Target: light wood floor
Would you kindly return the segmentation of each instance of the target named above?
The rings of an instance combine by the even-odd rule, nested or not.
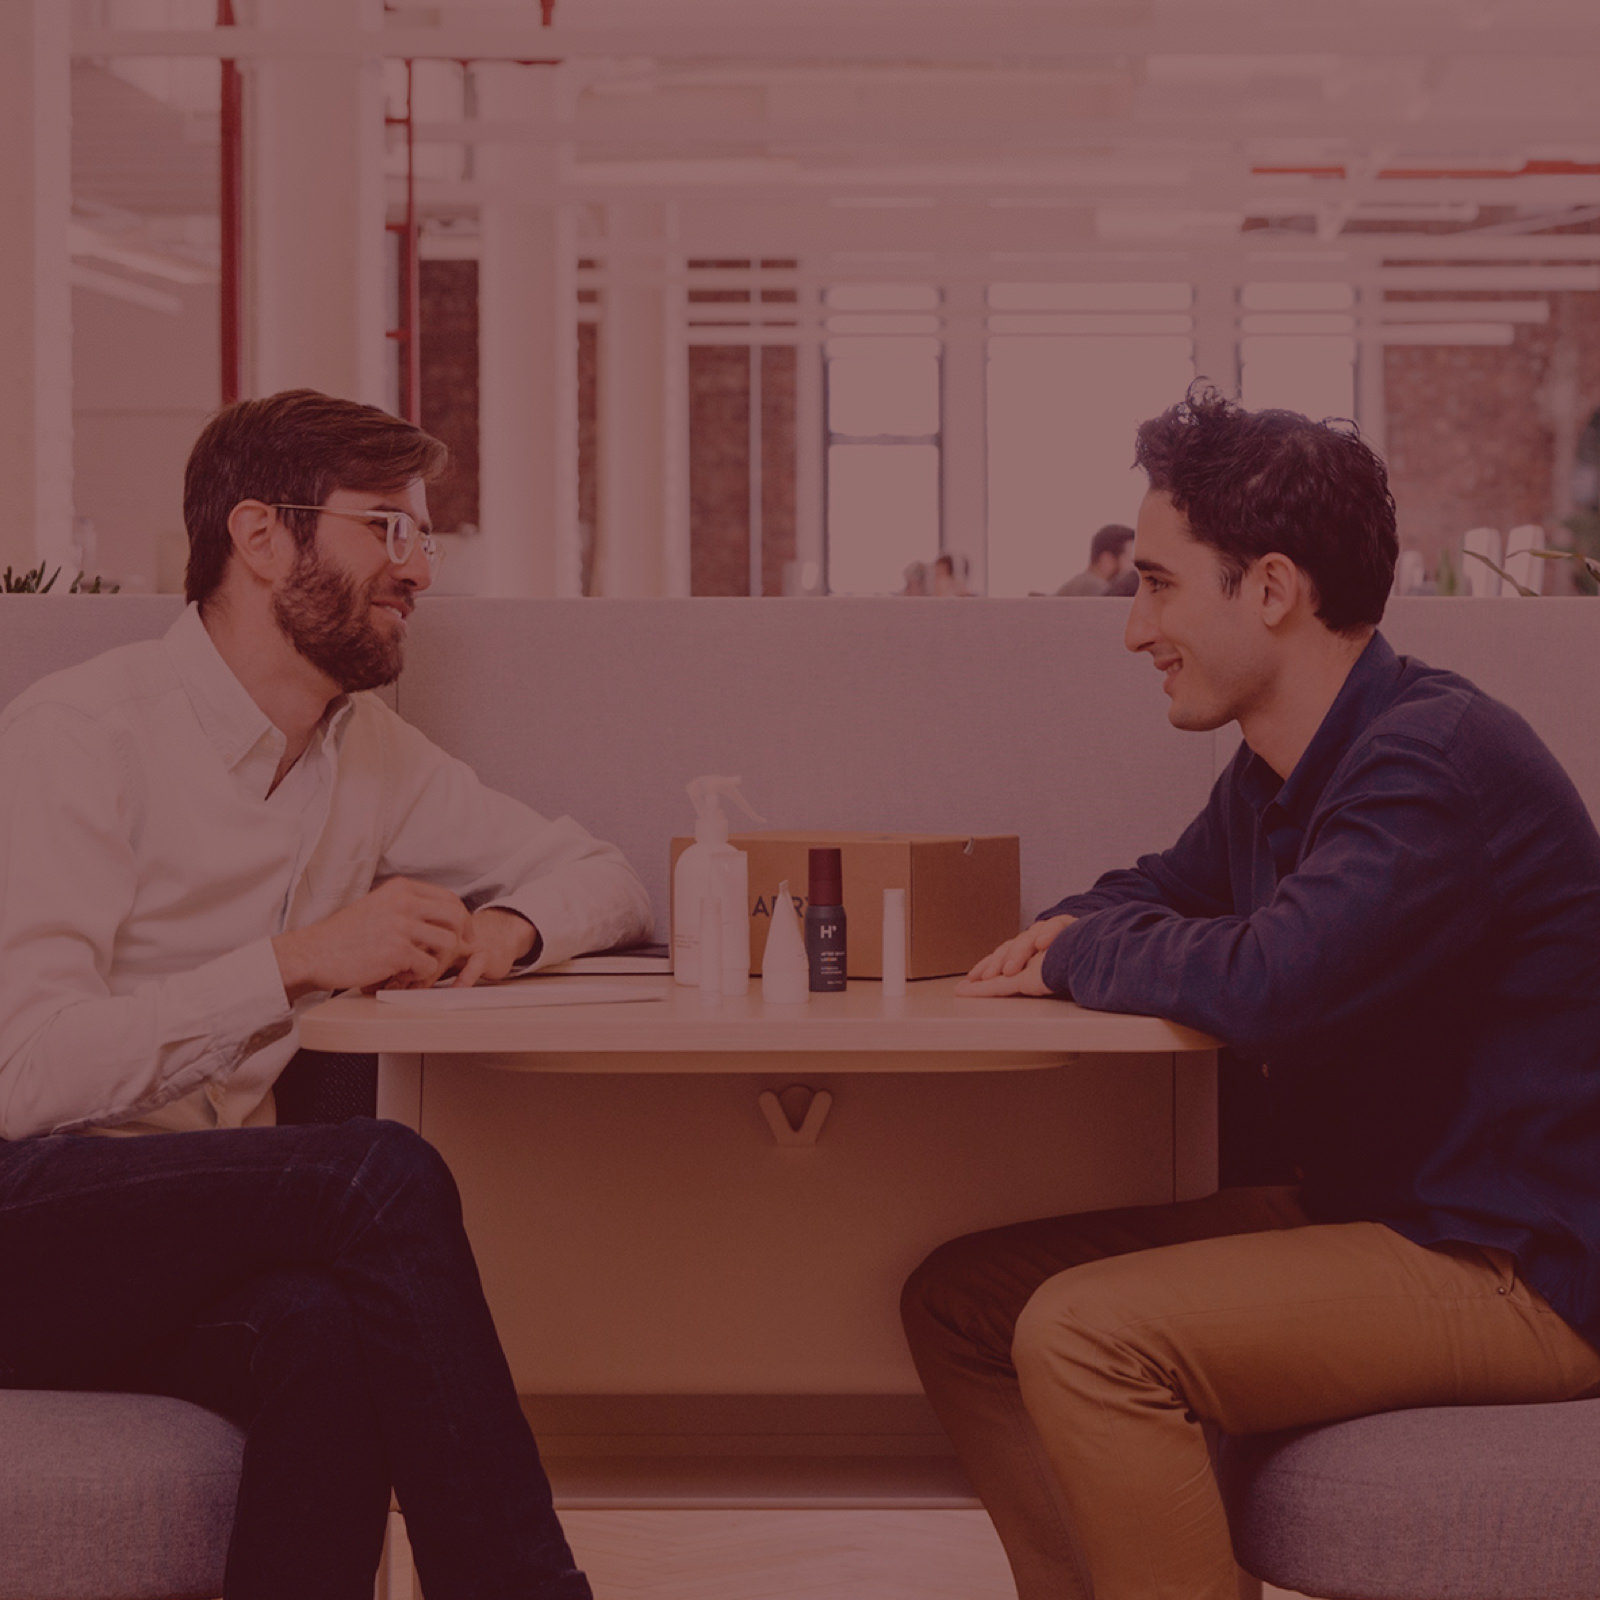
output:
[[[984,1512],[962,1510],[824,1510],[731,1511],[670,1509],[631,1511],[565,1511],[562,1518],[578,1560],[588,1573],[598,1600],[825,1600],[1016,1600],[1002,1551]]]
[[[984,1512],[973,1510],[673,1510],[566,1510],[561,1517],[580,1564],[586,1569],[598,1600],[842,1600],[1016,1600],[1000,1545]],[[1263,1590],[1263,1600],[1302,1600],[1270,1586]]]

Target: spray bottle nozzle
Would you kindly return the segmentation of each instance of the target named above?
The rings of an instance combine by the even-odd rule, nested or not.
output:
[[[707,833],[727,838],[727,819],[722,804],[723,797],[732,798],[748,817],[760,825],[767,820],[754,810],[740,789],[741,779],[736,776],[707,775],[695,778],[686,787],[697,814],[697,838],[702,838],[701,825],[705,825]]]

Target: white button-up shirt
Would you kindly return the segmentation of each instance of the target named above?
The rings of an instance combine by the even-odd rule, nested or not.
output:
[[[60,1131],[196,1129],[272,1122],[272,1082],[297,1049],[296,1013],[323,995],[288,1003],[269,939],[325,918],[391,875],[424,878],[454,891],[473,909],[500,904],[527,916],[544,938],[538,966],[646,935],[649,897],[619,852],[565,817],[553,822],[490,788],[368,692],[336,700],[293,769],[271,788],[286,741],[227,667],[191,606],[162,639],[123,647],[39,681],[0,713],[0,1136],[10,1139]]]

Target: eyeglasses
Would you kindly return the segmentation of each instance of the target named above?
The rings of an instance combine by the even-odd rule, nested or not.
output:
[[[428,566],[430,579],[436,575],[442,563],[443,554],[431,532],[422,532],[414,519],[406,512],[391,510],[365,510],[286,504],[272,505],[273,510],[299,510],[343,517],[363,522],[374,530],[382,524],[389,561],[397,566],[404,566],[419,541]]]

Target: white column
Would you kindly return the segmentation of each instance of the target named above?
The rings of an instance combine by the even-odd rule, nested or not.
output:
[[[363,29],[373,33],[373,55],[359,60],[291,57],[252,63],[245,82],[245,157],[246,163],[244,392],[258,396],[301,385],[373,404],[389,404],[382,66],[381,0],[258,0],[261,27]]]
[[[56,0],[6,0],[0,7],[0,190],[7,198],[7,240],[0,256],[0,481],[6,484],[9,503],[0,524],[0,565],[26,571],[40,561],[65,569],[57,589],[70,581],[72,514],[72,364],[68,237],[70,202],[70,144],[69,7]]]
[[[554,199],[557,153],[541,146],[479,146],[482,179],[498,196],[482,207],[479,279],[479,395],[480,519],[484,544],[486,593],[498,596],[578,595],[581,591],[577,513],[577,420],[576,223],[573,209]],[[485,62],[474,68],[480,117],[523,119],[559,105],[565,91],[560,69]]]
[[[666,593],[667,402],[669,321],[664,266],[670,244],[668,207],[640,202],[607,206],[607,250],[599,332],[597,516],[594,585],[598,595],[646,596]]]
[[[969,583],[975,594],[987,593],[987,430],[986,302],[984,285],[973,283],[948,286],[944,292],[945,326],[942,377],[941,458],[943,486],[943,549],[969,557]]]

